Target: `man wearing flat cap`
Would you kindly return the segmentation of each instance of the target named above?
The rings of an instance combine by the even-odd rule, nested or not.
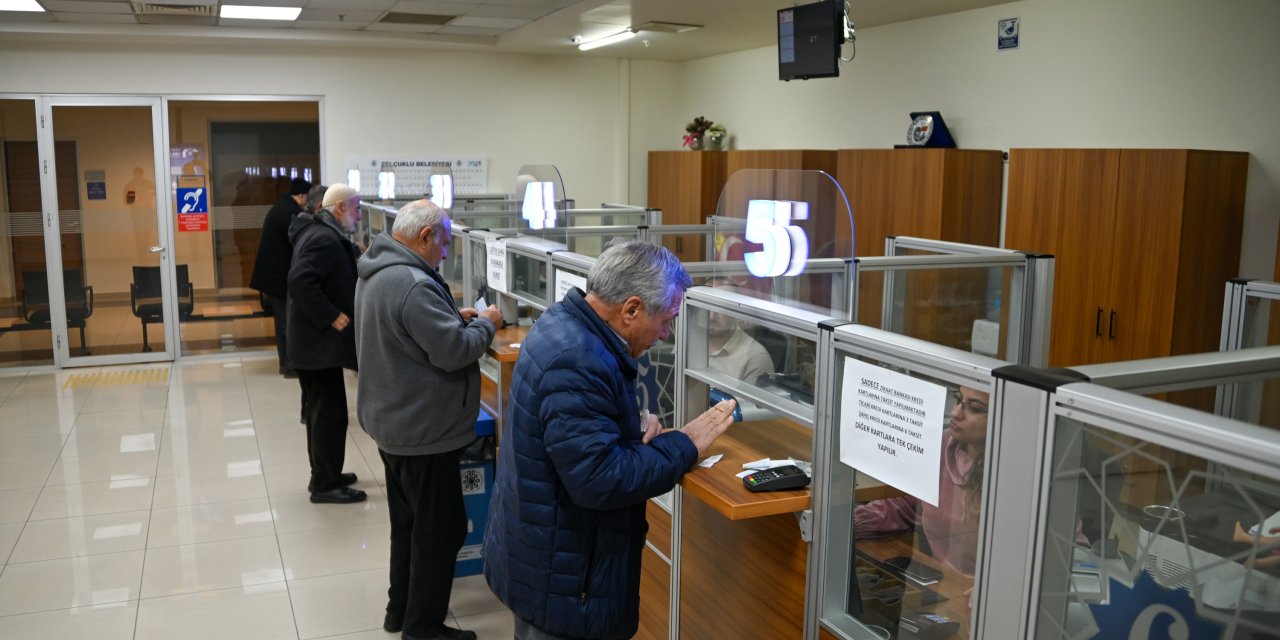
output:
[[[336,183],[327,189],[320,212],[298,214],[288,232],[295,251],[288,275],[288,358],[297,371],[304,401],[303,408],[307,431],[311,476],[308,487],[312,503],[350,503],[365,500],[365,492],[350,487],[357,479],[354,473],[342,473],[348,422],[348,412],[343,369],[357,370],[356,348],[352,323],[357,275],[355,251],[348,237],[359,221],[360,193],[346,184]]]
[[[261,292],[265,297],[274,317],[275,337],[279,363],[279,373],[291,378],[295,373],[287,359],[286,328],[287,275],[292,259],[293,249],[288,237],[288,231],[293,220],[302,210],[312,185],[304,179],[296,178],[290,182],[289,193],[281,197],[270,209],[264,219],[257,254],[249,287]]]

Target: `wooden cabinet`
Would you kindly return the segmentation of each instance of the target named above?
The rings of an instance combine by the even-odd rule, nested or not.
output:
[[[1223,285],[1238,269],[1248,157],[1247,153],[1170,149],[1013,149],[1010,153],[1005,247],[1055,254],[1056,268],[1049,366],[1065,366],[1156,357],[1216,350],[1219,339]]]
[[[648,161],[648,184],[647,207],[662,209],[663,225],[703,224],[707,217],[715,214],[720,193],[725,181],[726,154],[722,152],[680,151],[650,151]],[[707,259],[703,254],[703,244],[699,238],[675,236],[665,239],[664,244],[685,261],[699,261]]]

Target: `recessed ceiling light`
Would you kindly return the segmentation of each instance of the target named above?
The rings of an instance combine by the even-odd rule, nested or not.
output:
[[[582,51],[586,51],[605,46],[617,43],[633,38],[637,34],[628,28],[627,30],[601,38],[581,43],[577,47]]]
[[[0,0],[0,11],[31,12],[43,12],[46,10],[34,0]]]
[[[296,20],[301,11],[301,7],[278,7],[235,5],[222,5],[219,14],[221,18],[238,19],[273,20],[291,21]]]

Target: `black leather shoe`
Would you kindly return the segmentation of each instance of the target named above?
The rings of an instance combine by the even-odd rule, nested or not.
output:
[[[367,495],[364,491],[347,487],[341,487],[330,491],[320,492],[314,492],[310,494],[310,501],[313,503],[338,503],[342,504],[359,502],[366,500]]]
[[[402,640],[477,640],[476,632],[458,629],[441,624],[424,636],[414,636],[407,633],[402,634]]]
[[[394,616],[391,612],[387,612],[384,618],[383,630],[389,633],[398,633],[402,630],[403,622],[403,616]]]
[[[342,473],[340,476],[340,481],[343,486],[348,486],[356,483],[358,479],[356,473]]]

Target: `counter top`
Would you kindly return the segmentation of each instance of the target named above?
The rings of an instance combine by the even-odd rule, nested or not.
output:
[[[487,351],[488,355],[503,363],[514,362],[518,357],[520,350],[518,346],[511,346],[520,344],[528,334],[531,326],[516,326],[512,325],[498,330]]]

